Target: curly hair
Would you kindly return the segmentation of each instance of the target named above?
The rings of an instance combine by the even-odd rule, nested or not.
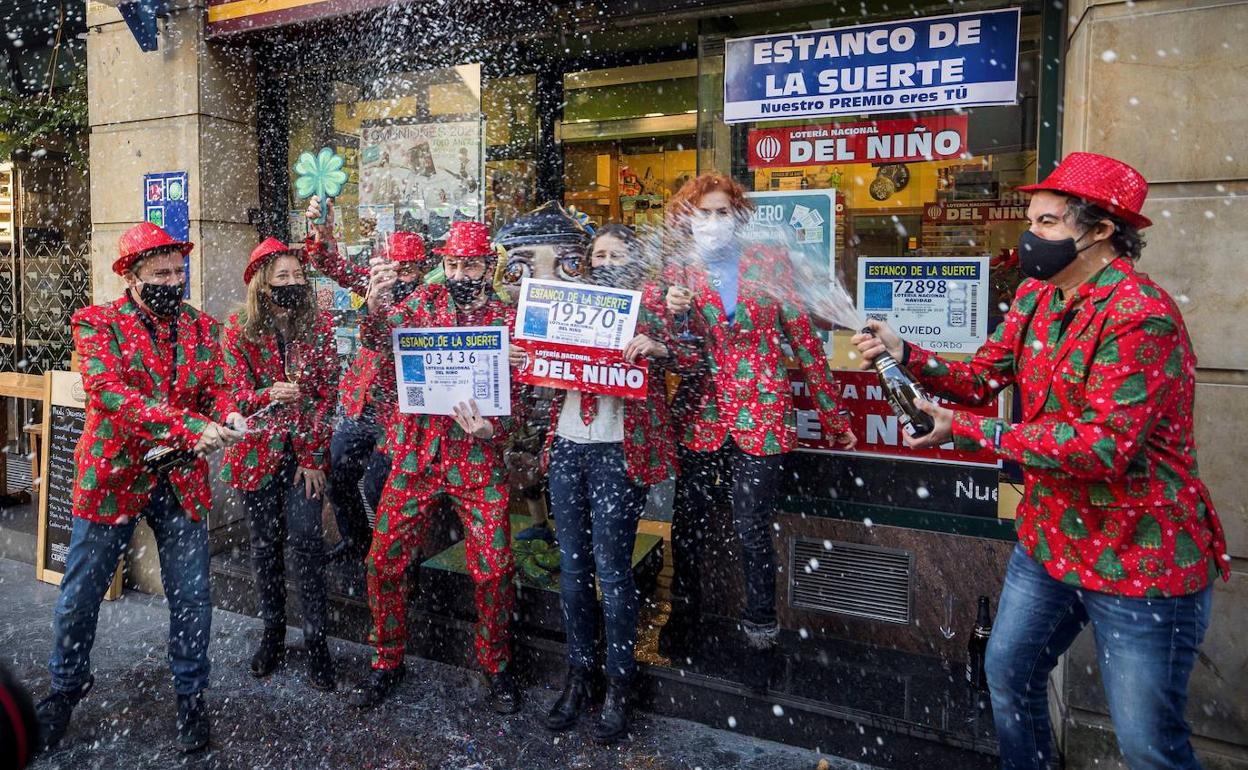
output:
[[[1114,231],[1110,238],[1110,244],[1116,253],[1137,262],[1146,243],[1138,228],[1128,223],[1123,219],[1088,201],[1073,195],[1064,195],[1067,199],[1067,213],[1072,216],[1075,225],[1087,231],[1095,227],[1103,220],[1109,220],[1114,226]]]
[[[670,226],[684,225],[690,210],[695,207],[705,195],[715,191],[721,191],[727,194],[733,208],[741,219],[745,219],[756,207],[746,196],[746,190],[742,185],[729,177],[716,172],[708,172],[687,181],[672,197],[667,205],[666,216]]]

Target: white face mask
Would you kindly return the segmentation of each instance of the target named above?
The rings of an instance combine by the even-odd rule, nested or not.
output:
[[[706,253],[716,252],[730,245],[735,234],[735,222],[730,218],[714,216],[708,217],[696,216],[690,219],[690,225],[695,245],[701,252]]]

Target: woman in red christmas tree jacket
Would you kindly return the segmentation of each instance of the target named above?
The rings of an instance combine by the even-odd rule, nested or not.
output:
[[[747,597],[741,623],[748,657],[749,686],[764,689],[771,672],[778,632],[775,604],[776,569],[772,521],[784,454],[796,448],[796,418],[786,360],[786,345],[802,370],[824,432],[835,444],[851,449],[857,441],[840,411],[840,402],[823,347],[798,296],[792,265],[784,248],[745,243],[740,233],[753,208],[740,184],[712,172],[688,181],[669,203],[670,249],[677,261],[666,270],[668,311],[705,343],[706,372],[683,380],[675,398],[683,416],[679,429],[678,474],[673,513],[673,613],[660,635],[660,652],[678,661],[689,655],[700,635],[700,561],[708,523],[714,514],[714,487],[720,482],[732,485],[732,517],[740,543]]]
[[[318,310],[303,272],[303,257],[275,238],[268,238],[255,249],[243,274],[247,287],[245,308],[229,317],[226,326],[225,361],[236,399],[251,423],[247,438],[226,452],[221,477],[239,492],[247,518],[260,615],[266,628],[249,667],[256,678],[269,675],[284,658],[286,626],[284,547],[289,536],[295,557],[303,616],[304,641],[309,655],[309,682],[318,689],[331,690],[335,688],[334,669],[326,641],[325,559],[322,538],[322,513],[333,407],[339,372],[331,316]]]
[[[1198,477],[1192,420],[1196,361],[1181,315],[1170,295],[1135,267],[1143,245],[1139,230],[1152,223],[1140,213],[1148,186],[1136,169],[1106,156],[1073,152],[1043,183],[1019,189],[1033,194],[1028,211],[1030,229],[1020,238],[1020,266],[1026,275],[1003,322],[969,362],[952,362],[905,342],[879,322],[853,340],[868,362],[886,350],[909,367],[932,393],[959,404],[985,405],[1011,384],[1021,392],[1022,412],[1017,423],[921,403],[937,427],[922,439],[905,438],[910,446],[929,447],[949,442],[966,449],[984,449],[1023,467],[1026,491],[1017,511],[1018,546],[1010,560],[985,663],[1004,768],[1047,768],[1052,750],[1046,681],[1057,660],[1089,622],[1093,629],[1109,708],[1121,750],[1130,768],[1197,768],[1184,718],[1188,679],[1210,619],[1212,579],[1230,574],[1225,539],[1207,489]]]
[[[506,715],[519,710],[519,691],[510,669],[510,618],[515,597],[510,525],[507,513],[509,486],[502,456],[508,418],[483,418],[472,401],[459,405],[453,416],[400,413],[396,408],[378,419],[388,426],[386,444],[392,458],[392,469],[382,493],[366,568],[369,601],[374,627],[371,640],[375,650],[371,674],[351,692],[351,704],[368,709],[380,703],[405,676],[406,623],[404,573],[426,532],[441,497],[450,498],[463,526],[467,568],[475,586],[477,659],[489,679],[491,708]],[[516,311],[493,292],[490,282],[495,255],[486,227],[481,222],[453,222],[445,246],[434,251],[443,257],[446,284],[421,285],[400,304],[388,306],[396,276],[393,266],[376,264],[368,298],[369,313],[361,327],[362,344],[375,350],[389,350],[394,327],[513,326]]]
[[[393,358],[389,350],[379,351],[361,348],[342,376],[340,390],[343,417],[335,429],[330,451],[331,467],[328,479],[328,494],[334,507],[337,526],[341,539],[326,555],[330,561],[360,561],[367,555],[371,535],[364,502],[375,512],[378,506],[382,487],[390,469],[390,458],[384,447],[384,426],[378,424],[377,417],[392,411],[396,388]],[[370,268],[357,265],[340,252],[333,235],[335,211],[332,198],[325,201],[325,223],[318,223],[322,213],[321,201],[315,195],[310,198],[305,216],[309,221],[309,234],[305,242],[305,252],[310,263],[342,287],[362,296],[367,294],[370,281]],[[399,303],[419,285],[425,276],[427,261],[423,238],[417,233],[399,231],[390,234],[380,256],[392,263],[398,277],[391,289],[395,303]]]

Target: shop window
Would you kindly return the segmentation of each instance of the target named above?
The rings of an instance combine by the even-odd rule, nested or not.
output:
[[[660,224],[664,205],[684,181],[696,174],[697,63],[693,59],[573,73],[564,76],[565,104],[560,133],[564,149],[564,202],[585,212],[594,223],[621,222],[635,226]]]
[[[336,202],[335,236],[347,256],[358,265],[367,265],[372,254],[397,230],[420,232],[431,247],[444,238],[452,221],[463,219],[481,220],[485,212],[485,168],[481,66],[472,64],[420,71],[379,74],[366,69],[339,69],[329,81],[295,78],[288,87],[289,115],[287,172],[291,175],[287,186],[290,240],[301,241],[307,233],[305,202],[295,198],[293,168],[301,153],[329,146],[343,157],[348,180]],[[358,314],[364,299],[316,275],[313,284],[323,304],[332,305],[338,316],[337,343],[344,362],[358,349]]]
[[[536,75],[529,74],[485,80],[482,98],[482,111],[484,115],[486,156],[485,220],[493,231],[536,206],[536,143],[539,132],[536,110]]]
[[[302,202],[293,198],[293,167],[300,153],[330,145],[343,156],[349,181],[337,200],[339,236],[355,256],[371,250],[375,241],[398,229],[415,230],[435,241],[443,237],[452,220],[481,218],[483,178],[481,76],[478,64],[412,72],[389,73],[379,76],[371,72],[342,72],[329,84],[298,80],[291,86],[288,170],[292,168],[290,205],[292,238],[300,238],[307,227],[302,217]]]
[[[774,212],[790,212],[777,202],[822,191],[834,192],[833,225],[828,253],[811,254],[811,247],[801,243],[792,251],[841,284],[854,307],[838,318],[819,317],[819,297],[814,297],[810,309],[822,326],[835,326],[827,349],[842,383],[863,388],[846,395],[846,406],[856,415],[873,415],[859,430],[859,451],[828,462],[811,413],[797,415],[801,445],[816,452],[791,459],[794,497],[990,517],[1010,514],[1007,506],[997,507],[1000,468],[993,458],[917,456],[905,448],[888,413],[863,393],[871,378],[863,379],[849,341],[855,322],[871,316],[893,319],[896,291],[946,293],[932,302],[948,310],[928,314],[929,321],[901,330],[908,339],[956,358],[970,355],[999,323],[1020,281],[1015,244],[1026,227],[1026,198],[1014,189],[1037,179],[1040,100],[1041,7],[1025,2],[1019,11],[1016,102],[1005,105],[726,123],[725,118],[725,41],[730,38],[843,28],[849,25],[892,21],[882,8],[872,5],[867,18],[813,17],[820,9],[810,8],[805,19],[772,15],[737,16],[730,34],[703,32],[699,47],[699,171],[719,170],[740,181]],[[973,280],[919,281],[899,289],[879,271],[952,270],[964,263],[983,267]],[[815,231],[828,226],[823,218],[800,225]]]
[[[960,257],[991,257],[989,314],[995,322],[1020,279],[1012,252],[1025,226],[1025,198],[1012,190],[1036,179],[1039,81],[1040,9],[1024,6],[1019,33],[1018,104],[953,110],[727,124],[722,121],[724,37],[717,35],[702,38],[702,110],[699,130],[702,170],[716,169],[731,174],[753,191],[836,190],[837,199],[836,234],[830,261],[835,275],[856,301],[860,260],[875,257],[926,259]],[[851,161],[836,159],[838,149],[862,149],[870,140],[883,160],[867,161],[859,150]],[[804,30],[844,26],[841,18],[806,21]],[[848,342],[836,346],[834,365],[849,369]],[[733,32],[734,36],[788,31],[769,27]],[[803,143],[802,151],[788,154],[790,141]],[[780,144],[759,145],[771,133]],[[903,162],[888,161],[889,153],[904,158]],[[787,154],[770,156],[780,146]],[[800,162],[785,164],[796,155]]]

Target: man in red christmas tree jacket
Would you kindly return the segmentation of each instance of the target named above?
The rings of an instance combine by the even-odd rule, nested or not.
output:
[[[1019,188],[1033,194],[1028,211],[1030,227],[1020,240],[1019,261],[1026,276],[1003,322],[969,362],[952,362],[900,340],[884,323],[871,322],[872,334],[853,338],[867,362],[886,351],[905,363],[931,392],[958,404],[987,404],[1011,384],[1021,393],[1022,412],[1017,423],[921,403],[937,427],[922,439],[905,438],[910,446],[929,447],[952,441],[962,449],[986,449],[1023,467],[1026,491],[1017,511],[1018,545],[1010,561],[985,661],[1003,768],[1047,768],[1052,748],[1046,682],[1057,660],[1089,622],[1093,629],[1110,712],[1125,761],[1131,768],[1197,768],[1184,715],[1188,680],[1210,619],[1212,580],[1230,575],[1225,538],[1207,489],[1198,477],[1192,418],[1196,360],[1180,312],[1169,294],[1135,267],[1143,245],[1139,231],[1152,223],[1140,213],[1148,188],[1140,172],[1117,160],[1089,153],[1072,153],[1040,184]]]
[[[407,636],[404,573],[430,525],[434,508],[443,497],[450,499],[463,526],[467,568],[474,583],[477,614],[475,644],[478,661],[489,681],[491,708],[506,715],[519,710],[519,691],[510,669],[510,621],[515,595],[510,523],[507,513],[509,490],[502,454],[511,420],[507,418],[482,418],[474,402],[462,403],[453,416],[400,413],[396,406],[378,420],[387,426],[387,445],[394,463],[382,493],[366,566],[369,602],[374,628],[370,639],[375,649],[370,675],[351,692],[350,703],[367,709],[380,703],[405,676],[403,658]],[[496,296],[489,281],[495,253],[482,222],[453,222],[445,246],[434,251],[442,256],[446,283],[421,285],[397,305],[386,307],[396,276],[393,268],[377,265],[368,297],[369,314],[361,326],[362,343],[373,350],[389,350],[394,327],[514,326],[515,309]]]
[[[155,534],[163,584],[170,611],[168,656],[178,700],[177,721],[180,749],[187,753],[203,749],[209,741],[209,722],[202,694],[209,680],[208,646],[211,627],[208,535],[204,519],[211,507],[207,453],[239,441],[243,434],[228,427],[243,423],[225,375],[218,322],[182,301],[186,277],[184,259],[194,245],[177,241],[156,225],[143,223],[122,234],[113,268],[128,284],[124,296],[110,303],[86,307],[74,314],[72,324],[87,398],[84,432],[75,451],[74,525],[53,624],[55,641],[49,666],[52,676],[51,692],[37,707],[46,746],[56,745],[67,729],[72,710],[93,686],[89,657],[94,640],[99,608],[139,517],[145,517]],[[145,461],[145,455],[158,447],[182,452],[185,462],[163,469]]]

